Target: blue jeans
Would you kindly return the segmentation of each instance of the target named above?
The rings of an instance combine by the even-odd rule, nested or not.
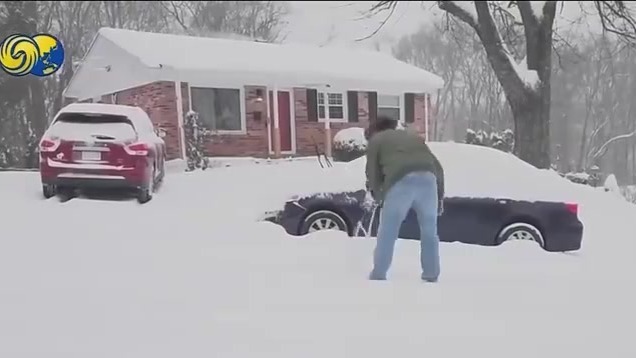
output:
[[[440,274],[439,245],[439,239],[437,231],[438,205],[437,183],[434,175],[429,172],[413,172],[403,177],[389,189],[385,196],[381,212],[374,257],[374,266],[369,279],[378,280],[385,280],[392,261],[396,241],[402,224],[411,208],[416,212],[420,230],[420,242],[421,248],[420,257],[422,273],[421,279],[436,282]]]

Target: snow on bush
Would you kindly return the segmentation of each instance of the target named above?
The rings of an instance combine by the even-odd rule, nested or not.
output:
[[[586,185],[594,187],[598,187],[601,183],[601,179],[600,170],[597,166],[593,166],[588,170],[584,172],[569,172],[564,174],[560,173],[561,176],[569,180],[574,183]]]
[[[338,131],[334,137],[333,144],[333,155],[334,161],[341,162],[348,162],[357,159],[365,154],[367,146],[367,141],[364,128],[356,127],[348,128]]]
[[[610,174],[606,179],[604,183],[604,189],[609,192],[628,201],[628,202],[636,204],[636,185],[624,186],[623,187],[619,186],[616,176],[614,174]]]
[[[356,149],[361,149],[366,150],[367,142],[365,136],[364,129],[359,127],[353,127],[340,130],[334,137],[334,146],[337,145],[344,147],[350,147]]]
[[[606,179],[604,184],[604,188],[608,191],[612,192],[613,193],[620,194],[620,188],[617,181],[616,177],[614,174],[610,174]]]
[[[631,185],[629,186],[621,187],[621,193],[624,198],[628,201],[632,203],[636,204],[636,185]]]
[[[356,159],[365,154],[366,152],[368,137],[368,129],[357,127],[351,127],[353,128],[348,128],[338,131],[334,137],[333,144],[333,156],[335,161],[344,162],[348,162]],[[408,130],[402,122],[398,122],[396,129],[399,130]]]
[[[591,175],[587,173],[583,172],[579,172],[575,173],[574,172],[564,173],[563,176],[574,183],[588,185],[590,185],[591,181]]]
[[[495,132],[497,131],[489,132],[481,130],[476,132],[471,129],[467,129],[466,133],[465,142],[467,144],[489,147],[506,152],[512,152],[514,144],[514,134],[512,130],[508,129],[501,132]]]

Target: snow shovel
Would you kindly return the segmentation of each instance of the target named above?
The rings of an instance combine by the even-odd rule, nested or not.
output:
[[[377,209],[380,206],[377,204],[378,203],[374,204],[369,223],[368,227],[365,233],[366,239],[369,239],[371,235],[372,226],[374,221]]]
[[[359,232],[360,229],[364,230],[365,237],[368,239],[371,235],[371,231],[378,207],[382,207],[382,202],[378,203],[374,200],[373,199],[373,204],[370,205],[372,205],[370,221],[369,220],[368,226],[365,231],[365,229],[363,225],[363,221],[366,214],[362,217],[358,223],[357,227],[356,232]],[[365,196],[365,201],[370,199],[370,192],[367,191],[367,192]],[[362,205],[366,206],[366,203]]]
[[[379,208],[383,207],[382,206],[382,201],[378,202],[374,199],[370,199],[373,200],[373,208],[371,211],[371,218],[369,221],[369,225],[367,228],[366,232],[364,233],[367,239],[372,236],[371,235],[371,229],[373,226],[373,221],[375,220],[375,216]],[[365,196],[365,200],[369,200],[370,198],[374,198],[370,191],[369,192],[367,188],[367,192]]]

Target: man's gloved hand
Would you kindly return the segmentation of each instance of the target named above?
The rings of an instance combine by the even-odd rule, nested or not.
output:
[[[438,216],[441,216],[443,214],[444,210],[444,202],[443,200],[439,200],[438,203]]]

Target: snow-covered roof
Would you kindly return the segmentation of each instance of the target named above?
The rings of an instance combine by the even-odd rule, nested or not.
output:
[[[445,84],[440,77],[422,69],[399,60],[385,53],[340,47],[319,47],[296,44],[273,44],[239,40],[186,36],[107,28],[101,28],[98,33],[81,66],[65,93],[69,97],[86,97],[82,90],[95,77],[88,75],[92,72],[110,73],[110,77],[115,76],[117,64],[136,68],[122,78],[122,82],[131,82],[130,75],[147,82],[162,80],[213,84],[262,85],[286,87],[319,87],[327,86],[342,90],[374,91],[389,94],[434,92]],[[120,57],[128,57],[128,63]],[[90,93],[95,96],[105,93]],[[109,47],[107,51],[98,47]]]

